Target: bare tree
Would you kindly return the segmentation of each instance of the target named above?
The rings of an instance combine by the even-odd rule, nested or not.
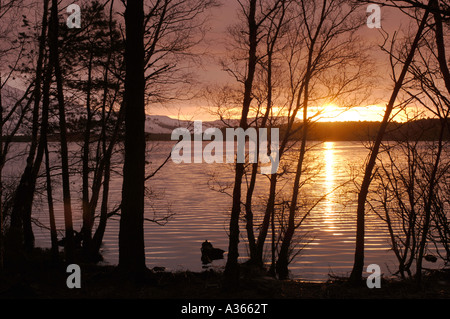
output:
[[[92,235],[95,215],[98,204],[106,167],[111,165],[111,157],[118,140],[119,130],[122,124],[123,113],[117,105],[122,89],[122,71],[123,67],[122,54],[123,44],[117,22],[114,18],[113,12],[114,1],[110,2],[108,18],[105,9],[105,5],[95,1],[82,8],[84,14],[83,27],[74,32],[69,28],[62,36],[62,49],[65,53],[62,62],[65,70],[66,88],[73,90],[71,94],[77,97],[84,97],[73,101],[77,104],[85,104],[85,110],[77,109],[82,116],[82,123],[75,129],[82,131],[83,139],[80,152],[82,184],[81,188],[83,223],[81,231],[84,255],[87,260],[96,260],[100,257],[97,250],[100,231],[97,235],[95,244]],[[102,218],[102,225],[106,222]],[[79,75],[85,73],[86,77]]]
[[[3,114],[4,110],[2,93],[4,85],[2,77],[2,70],[0,70],[0,270],[2,270],[4,266],[4,230],[5,228],[4,223],[5,217],[3,203],[3,182],[2,173],[6,158],[6,154],[7,146],[4,150],[4,137],[3,139],[4,131],[4,118]],[[14,1],[9,1],[5,3],[2,1],[0,1],[0,20],[2,23],[5,21],[5,17],[8,13],[14,6]],[[0,52],[1,59],[6,52]]]
[[[14,205],[11,214],[11,226],[10,240],[12,245],[17,247],[17,244],[22,245],[22,241],[25,248],[29,251],[34,248],[34,238],[31,221],[31,211],[36,181],[42,159],[43,152],[43,148],[38,148],[39,114],[41,98],[41,89],[45,44],[45,39],[47,35],[47,27],[48,1],[44,1],[44,11],[42,19],[42,25],[39,44],[39,50],[37,62],[33,95],[34,101],[34,105],[32,115],[32,124],[31,143],[27,159],[27,163],[16,191]]]
[[[258,62],[258,57],[257,53],[261,38],[260,32],[262,25],[277,9],[283,1],[272,1],[267,2],[263,1],[250,0],[246,2],[239,2],[245,24],[242,30],[246,37],[245,42],[245,47],[247,48],[246,65],[246,70],[242,80],[244,86],[242,106],[239,126],[245,130],[249,127],[248,118],[252,100],[253,83]],[[231,288],[237,288],[239,281],[239,269],[238,258],[239,254],[238,250],[239,240],[239,222],[241,210],[242,180],[245,166],[244,163],[237,162],[235,168],[235,177],[233,191],[233,199],[230,219],[228,257],[225,269],[226,284]],[[231,69],[227,69],[233,73],[236,73]]]
[[[146,178],[145,171],[145,103],[153,103],[162,102],[175,97],[179,91],[173,91],[168,96],[166,90],[175,87],[182,88],[184,72],[180,57],[191,57],[195,56],[189,51],[202,38],[195,32],[202,29],[201,18],[203,11],[216,1],[194,0],[157,0],[147,5],[140,1],[136,3],[132,1],[122,1],[126,7],[125,15],[126,35],[125,63],[126,69],[124,107],[125,111],[125,154],[123,191],[121,221],[119,243],[120,257],[119,266],[125,270],[133,270],[142,274],[145,268],[145,262],[143,234],[145,183]]]
[[[354,35],[361,23],[354,15],[355,10],[344,1],[325,2],[321,18],[319,5],[282,1],[267,15],[262,18],[263,22],[259,25],[256,50],[257,62],[253,75],[253,84],[250,93],[246,90],[252,64],[249,56],[252,41],[242,38],[244,27],[231,29],[238,46],[234,56],[221,65],[244,87],[242,95],[228,88],[220,93],[219,101],[213,104],[220,105],[218,111],[221,119],[231,110],[222,104],[229,104],[230,109],[236,106],[235,100],[239,98],[245,101],[245,93],[250,94],[252,99],[247,114],[256,114],[255,120],[248,125],[273,127],[277,124],[281,129],[282,135],[278,153],[280,158],[295,146],[294,136],[301,132],[307,133],[307,127],[319,119],[323,111],[322,104],[359,95],[367,83],[362,80],[368,73],[363,47],[356,48],[357,39]],[[270,227],[272,227],[272,270],[274,270],[278,244],[286,234],[283,251],[286,268],[290,260],[291,245],[294,229],[299,227],[298,222],[292,222],[290,227],[284,227],[283,235],[275,234],[276,215],[277,207],[284,207],[285,200],[277,199],[278,193],[283,186],[277,187],[277,181],[285,174],[285,170],[269,175],[270,187],[264,210],[260,216],[256,214],[253,204],[253,197],[258,167],[257,163],[248,166],[236,167],[235,180],[232,197],[233,205],[230,227],[230,247],[236,250],[238,240],[234,239],[232,247],[231,238],[238,238],[239,231],[238,224],[241,206],[245,208],[245,218],[250,258],[249,263],[262,267],[265,243]],[[241,201],[241,191],[238,184],[247,172],[248,176],[245,202]],[[304,162],[306,151],[307,134],[300,134],[304,147],[300,161],[302,166]],[[302,167],[300,167],[295,195],[298,201],[298,189],[300,185]],[[301,112],[306,115],[307,121],[300,122],[297,116]],[[245,35],[252,35],[246,30],[252,24],[245,25]],[[239,68],[240,61],[245,62],[246,68]],[[248,23],[251,16],[247,14],[245,18]],[[227,191],[219,185],[221,192]],[[297,212],[298,205],[292,209]],[[330,77],[334,77],[335,81],[330,81]]]
[[[443,199],[441,188],[449,162],[443,161],[444,148],[443,133],[446,129],[446,125],[438,120],[417,120],[406,123],[401,135],[397,141],[387,142],[383,145],[383,155],[379,160],[373,182],[377,185],[377,191],[371,194],[369,202],[371,207],[386,223],[390,236],[392,249],[398,261],[398,272],[402,278],[413,276],[412,268],[414,261],[416,264],[416,279],[421,281],[422,263],[426,251],[432,252],[428,244],[434,235],[431,225],[433,219],[441,214],[440,206],[435,203]],[[437,141],[429,141],[426,136],[431,136]],[[436,130],[436,123],[439,127]]]
[[[274,14],[268,17],[267,23],[262,26],[266,30],[265,41],[266,51],[264,57],[261,57],[259,62],[263,71],[266,75],[265,83],[263,93],[266,97],[261,99],[266,101],[266,106],[263,112],[261,123],[256,118],[256,126],[267,127],[269,123],[270,115],[273,114],[272,107],[274,103],[274,84],[273,75],[275,67],[274,55],[276,54],[277,47],[279,40],[286,32],[288,27],[286,23],[286,16],[290,2],[283,1],[274,13]],[[262,266],[262,247],[260,237],[257,243],[254,232],[254,219],[253,215],[252,202],[259,166],[258,161],[251,166],[251,175],[249,184],[246,195],[245,208],[245,213],[247,236],[249,245],[250,257],[250,263]],[[265,228],[263,223],[262,234],[266,228]],[[256,96],[255,92],[253,95]]]
[[[395,83],[393,91],[389,100],[386,106],[385,112],[375,140],[371,148],[369,157],[365,167],[365,171],[358,195],[357,216],[356,242],[354,264],[350,277],[350,281],[354,283],[361,283],[364,261],[365,207],[370,185],[373,177],[373,171],[379,151],[381,143],[383,138],[398,96],[402,86],[409,67],[413,59],[420,40],[426,26],[429,14],[429,9],[427,9],[424,14],[414,39],[410,47],[409,52],[402,66],[401,73],[395,79]]]
[[[353,67],[365,55],[354,46],[355,33],[361,25],[356,13],[356,6],[349,5],[344,1],[324,1],[319,5],[312,5],[302,1],[299,5],[299,10],[302,23],[299,28],[300,40],[297,45],[307,44],[304,54],[304,60],[298,60],[294,70],[300,74],[297,84],[290,86],[296,88],[295,101],[292,110],[293,114],[302,112],[302,118],[300,136],[300,147],[295,170],[294,182],[292,188],[292,195],[289,207],[288,223],[281,243],[276,266],[276,272],[280,278],[286,278],[288,274],[289,255],[292,241],[295,231],[309,214],[312,209],[307,209],[303,216],[298,217],[299,203],[299,189],[303,184],[302,179],[306,179],[305,171],[308,135],[310,128],[321,115],[323,110],[312,111],[311,106],[316,105],[322,101],[338,99],[350,94],[356,94],[358,90],[362,90],[363,86],[360,80],[364,72],[360,69]],[[320,88],[320,80],[322,76],[329,76],[340,70],[341,66],[348,70],[356,69],[352,75],[346,74],[334,84],[334,89],[324,87]]]
[[[436,205],[436,202],[442,202],[441,186],[448,164],[445,159],[445,132],[450,132],[448,120],[450,111],[450,103],[449,98],[450,90],[450,74],[447,66],[445,62],[445,50],[441,14],[436,9],[433,14],[435,24],[434,37],[430,41],[426,35],[423,40],[424,45],[420,46],[418,52],[420,57],[419,61],[413,63],[410,72],[414,78],[413,85],[406,86],[405,90],[409,96],[419,103],[419,105],[433,115],[438,120],[439,126],[435,128],[436,132],[435,143],[431,143],[427,156],[419,161],[419,166],[426,181],[423,193],[425,197],[424,204],[424,212],[423,225],[420,231],[421,237],[418,246],[418,251],[416,263],[416,280],[420,283],[422,279],[422,265],[428,242],[432,236],[431,224],[433,220],[437,220],[435,216],[443,215],[439,208],[443,209],[440,205]],[[431,4],[434,9],[439,8],[439,2],[437,1]]]
[[[50,43],[50,64],[53,66],[57,89],[57,95],[59,115],[59,125],[60,135],[62,180],[64,209],[65,231],[65,254],[66,262],[71,263],[74,259],[74,248],[75,250],[73,223],[72,216],[72,208],[70,188],[69,165],[68,152],[65,101],[63,83],[63,77],[60,63],[59,52],[58,33],[59,35],[58,4],[58,0],[52,0],[49,37]]]

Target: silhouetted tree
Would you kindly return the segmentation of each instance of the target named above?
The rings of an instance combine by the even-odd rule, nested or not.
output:
[[[364,64],[365,54],[354,45],[358,39],[354,35],[362,24],[356,10],[359,7],[350,5],[345,1],[323,1],[318,4],[311,4],[302,0],[297,7],[301,18],[300,27],[297,32],[299,40],[294,48],[300,51],[299,46],[307,47],[304,53],[305,59],[295,66],[295,71],[302,75],[297,84],[290,87],[297,87],[294,106],[292,113],[296,114],[301,112],[302,118],[300,129],[300,147],[297,156],[294,180],[286,226],[281,238],[281,243],[276,264],[276,272],[279,278],[288,278],[288,266],[291,260],[292,246],[295,232],[312,210],[311,208],[303,209],[302,215],[299,202],[301,186],[307,181],[306,170],[306,159],[308,135],[315,122],[321,117],[323,110],[313,112],[311,108],[321,97],[328,96],[324,100],[342,100],[342,107],[345,111],[345,98],[350,94],[356,96],[364,89],[362,77],[367,76],[365,68],[353,68],[359,63]],[[341,79],[329,82],[322,89],[317,83],[322,76],[330,77],[330,74],[340,74]],[[313,208],[319,202],[315,201],[312,205]],[[353,74],[345,74],[352,69]],[[346,72],[342,72],[340,67],[345,68]],[[325,198],[326,194],[318,200]]]
[[[4,113],[3,96],[2,91],[7,81],[14,70],[12,70],[6,77],[5,81],[1,73],[5,71],[0,69],[0,270],[2,270],[4,265],[4,253],[5,215],[3,201],[3,176],[2,172],[5,164],[9,141],[4,141],[4,135],[9,135],[10,139],[14,134],[14,130],[9,134],[5,134],[4,129]],[[9,25],[8,20],[8,15],[16,6],[20,5],[20,1],[13,1],[15,0],[6,2],[0,1],[0,21],[4,27]],[[8,39],[5,35],[10,33],[8,27],[2,28],[1,33],[4,36],[0,37],[3,43],[6,38],[9,41],[8,45],[4,46],[0,49],[0,58],[3,62],[5,58],[15,47],[10,39]],[[11,109],[14,113],[16,107],[21,103],[19,103]],[[21,123],[22,119],[17,124],[17,130]],[[17,56],[20,58],[21,54]]]
[[[18,242],[23,242],[25,249],[29,251],[34,248],[34,238],[31,220],[31,212],[37,176],[38,175],[44,152],[43,145],[39,145],[38,140],[39,122],[39,111],[40,109],[43,71],[44,55],[46,44],[48,17],[48,1],[44,1],[44,7],[39,45],[37,64],[35,74],[35,82],[33,95],[34,101],[34,105],[32,115],[32,123],[31,142],[25,168],[18,186],[15,193],[15,199],[11,215],[11,222],[9,240],[13,246],[17,247]]]
[[[426,26],[429,14],[429,9],[427,9],[424,14],[408,53],[407,57],[404,61],[400,75],[395,80],[394,88],[386,107],[382,122],[379,128],[377,136],[371,148],[369,158],[366,165],[363,179],[359,190],[357,206],[357,221],[356,240],[354,264],[350,277],[350,281],[356,284],[361,283],[364,263],[365,219],[365,207],[370,185],[373,177],[373,171],[379,151],[381,143],[392,114],[396,101],[409,67],[413,59],[420,40]]]
[[[115,133],[115,126],[121,127],[122,119],[115,105],[122,90],[121,77],[123,41],[117,27],[117,23],[113,17],[113,9],[114,1],[111,1],[108,18],[103,4],[95,1],[82,8],[83,16],[83,27],[75,32],[68,28],[62,36],[63,49],[65,54],[63,59],[67,88],[74,90],[77,97],[84,97],[74,102],[85,104],[85,110],[76,110],[83,115],[81,125],[75,129],[82,131],[83,139],[80,153],[82,185],[81,184],[83,223],[81,231],[83,241],[83,251],[86,258],[95,260],[99,258],[97,244],[93,245],[92,236],[95,216],[106,166],[110,166],[112,151],[118,139],[119,132]],[[87,76],[81,77],[84,72]]]
[[[72,215],[72,208],[70,188],[69,163],[67,137],[65,101],[63,83],[63,76],[60,63],[59,52],[59,45],[58,36],[59,32],[58,7],[58,0],[52,0],[49,36],[50,55],[49,60],[54,69],[54,73],[56,84],[56,93],[58,104],[60,139],[60,146],[62,183],[63,193],[64,212],[65,234],[65,246],[64,246],[66,262],[69,263],[73,262],[75,245],[74,240],[74,233]]]
[[[443,207],[436,203],[442,202],[442,185],[448,163],[446,161],[446,147],[444,139],[445,132],[450,132],[449,122],[450,106],[449,98],[450,90],[450,73],[446,62],[446,57],[442,23],[443,17],[439,11],[441,2],[435,1],[431,3],[435,25],[432,39],[428,39],[428,35],[423,37],[423,45],[418,48],[420,55],[420,61],[413,61],[410,71],[414,79],[414,85],[406,87],[405,91],[426,110],[432,113],[435,118],[439,119],[437,129],[438,135],[435,142],[430,144],[423,159],[419,159],[419,166],[422,176],[427,181],[423,191],[424,203],[423,207],[424,211],[423,224],[420,230],[421,237],[418,246],[418,251],[416,263],[416,281],[421,284],[422,276],[423,260],[426,253],[429,240],[434,238],[432,223],[437,220],[439,215],[445,215]],[[430,54],[437,50],[437,55]],[[422,91],[422,94],[416,94],[417,91]],[[441,227],[437,225],[437,230]]]
[[[272,1],[260,5],[267,6],[267,10],[256,14],[258,30],[256,53],[257,58],[250,95],[252,100],[247,114],[256,114],[255,118],[247,119],[247,125],[261,127],[279,125],[281,129],[281,139],[278,151],[280,159],[288,151],[293,149],[296,142],[303,140],[305,124],[297,118],[305,105],[305,95],[317,109],[323,108],[323,104],[338,100],[344,102],[342,109],[357,103],[355,98],[352,104],[345,100],[352,96],[359,96],[366,83],[362,78],[368,74],[369,64],[361,46],[357,47],[355,33],[362,22],[353,16],[354,10],[343,10],[345,1],[337,1],[327,2],[323,14],[326,18],[314,20],[321,13],[318,5],[285,1]],[[239,218],[238,208],[245,207],[245,218],[250,257],[249,264],[263,266],[265,242],[271,226],[272,228],[272,271],[278,251],[278,243],[286,234],[285,230],[289,229],[283,249],[286,253],[286,267],[290,260],[292,227],[285,227],[281,236],[280,227],[276,227],[276,212],[286,201],[278,198],[281,187],[277,187],[277,182],[287,171],[283,168],[278,172],[269,176],[270,184],[264,212],[259,216],[253,206],[253,198],[258,168],[258,163],[243,166],[243,174],[249,173],[245,199],[242,204],[238,182],[241,172],[236,168],[233,192],[234,211],[230,221],[230,244],[231,242],[231,227],[235,227],[234,237],[239,233],[238,224],[235,218]],[[233,109],[242,109],[236,102],[239,98],[245,101],[246,85],[251,64],[248,56],[251,41],[242,37],[252,35],[248,30],[249,10],[243,20],[247,23],[244,30],[242,26],[231,29],[234,40],[239,44],[233,56],[223,66],[245,89],[241,92],[230,86],[223,88],[212,100],[217,112],[222,120],[233,113]],[[320,118],[321,110],[315,114],[305,107],[308,118],[307,122],[311,124]],[[245,62],[245,68],[239,68],[241,60]],[[317,38],[311,46],[311,40],[317,34]],[[241,8],[252,8],[241,3]],[[294,228],[298,228],[298,222],[293,222]],[[220,191],[225,193],[226,188],[220,187]],[[331,73],[336,78],[330,82]],[[235,250],[238,239],[233,242]],[[306,133],[304,144],[308,138]],[[274,111],[272,105],[277,105]]]
[[[120,226],[119,241],[119,267],[122,271],[142,275],[146,268],[145,261],[143,224],[144,218],[145,160],[145,114],[144,41],[144,5],[142,0],[135,1],[127,1],[125,12],[126,35],[125,46],[125,60],[126,70],[124,99],[125,111],[125,158],[123,172],[123,182]]]
[[[239,127],[245,130],[248,128],[248,117],[252,100],[252,91],[258,59],[257,52],[261,37],[260,32],[262,23],[280,6],[281,1],[277,1],[266,3],[263,1],[250,0],[244,4],[240,2],[243,16],[245,20],[245,26],[243,32],[247,38],[245,41],[247,49],[246,73],[243,80],[244,88],[242,107]],[[239,253],[238,249],[239,241],[239,222],[241,210],[242,180],[244,173],[245,164],[237,162],[235,168],[235,175],[233,191],[233,197],[231,213],[230,217],[228,257],[225,269],[225,282],[231,288],[237,287],[239,282],[239,266],[238,261]],[[261,13],[257,10],[261,5],[263,9]]]
[[[277,52],[279,39],[285,35],[289,27],[286,21],[286,17],[290,2],[288,1],[281,1],[280,6],[275,10],[273,14],[268,17],[267,23],[262,26],[266,34],[264,39],[265,45],[265,55],[259,59],[259,63],[265,74],[265,82],[263,87],[267,89],[262,91],[265,97],[259,98],[266,101],[266,105],[265,110],[260,111],[263,113],[261,121],[257,118],[255,125],[263,128],[267,127],[270,121],[270,117],[273,112],[272,107],[274,104],[274,82],[275,56]],[[261,235],[267,232],[269,219],[271,215],[267,214],[260,229],[260,235],[257,242],[254,230],[254,217],[252,205],[254,192],[259,166],[258,162],[251,164],[251,175],[249,184],[246,195],[245,208],[245,213],[247,236],[249,245],[250,263],[255,264],[259,266],[263,266],[263,246],[265,235]]]

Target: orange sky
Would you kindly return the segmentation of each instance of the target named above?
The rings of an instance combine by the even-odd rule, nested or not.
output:
[[[361,106],[344,111],[336,105],[326,105],[324,115],[320,120],[323,121],[377,121],[382,119],[384,112],[384,108],[390,95],[392,87],[392,82],[389,78],[390,71],[388,68],[386,73],[381,72],[386,79],[381,82],[386,86],[377,90],[384,92],[377,105]],[[221,8],[214,10],[212,18],[212,28],[207,37],[209,52],[212,56],[219,56],[224,54],[226,47],[222,42],[223,35],[228,25],[232,24],[235,14],[237,0],[226,1],[226,3]],[[215,120],[217,118],[208,113],[206,109],[198,105],[207,104],[199,100],[189,103],[179,103],[178,106],[164,107],[149,107],[150,114],[161,115],[166,115],[174,118],[178,118],[194,120]],[[233,84],[233,79],[223,71],[219,65],[211,60],[212,62],[206,65],[199,71],[198,75],[199,81],[208,84],[226,83],[230,80]],[[411,21],[403,16],[406,16],[395,9],[387,8],[382,8],[382,27],[388,31],[396,30],[405,26]],[[364,36],[367,40],[380,44],[382,40],[379,30],[366,28],[363,32]],[[371,53],[374,58],[378,60],[380,71],[388,67],[388,62],[387,55],[379,50]],[[398,116],[394,119],[401,121],[401,117]]]

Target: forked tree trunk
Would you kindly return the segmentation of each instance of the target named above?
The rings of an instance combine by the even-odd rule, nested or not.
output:
[[[275,267],[276,273],[280,279],[287,279],[289,274],[288,269],[292,239],[293,239],[296,227],[295,222],[297,211],[297,205],[299,194],[300,180],[302,176],[303,166],[306,152],[306,148],[308,128],[308,111],[309,89],[309,83],[311,79],[312,58],[311,58],[314,47],[314,42],[311,46],[305,80],[304,88],[303,111],[303,116],[302,139],[299,157],[297,162],[296,173],[294,181],[293,190],[289,211],[288,224],[282,242]],[[300,94],[297,99],[300,100]]]
[[[239,283],[239,267],[238,260],[239,254],[238,250],[239,240],[239,222],[241,210],[241,194],[242,178],[244,174],[244,163],[236,163],[232,208],[230,219],[228,256],[224,273],[225,277],[225,282],[228,287],[233,289],[237,287]],[[248,128],[247,119],[252,98],[252,90],[257,61],[256,53],[257,45],[257,33],[258,27],[256,21],[256,0],[250,0],[248,19],[249,35],[249,44],[248,67],[247,75],[245,85],[242,111],[241,115],[240,126],[244,130]]]
[[[252,199],[255,187],[258,167],[258,162],[252,165],[252,170],[250,184],[247,193],[245,207],[247,224],[246,222],[247,235],[249,243],[250,257],[250,262],[259,266],[263,266],[263,249],[268,227],[263,224],[260,230],[264,233],[262,237],[258,237],[258,243],[256,240],[254,232],[254,226],[252,206]],[[272,72],[274,48],[278,38],[285,12],[283,7],[282,15],[280,21],[277,27],[275,35],[271,42],[268,40],[267,57],[267,107],[260,126],[265,129],[272,107],[273,101],[273,93]],[[266,212],[264,221],[266,221],[266,216],[270,216],[271,219],[274,215],[269,212]],[[272,179],[275,175],[276,180],[276,172],[270,177],[271,183],[271,192],[272,190]]]
[[[123,119],[124,107],[122,106],[119,111],[118,117],[112,137],[108,148],[106,146],[106,119],[103,115],[103,130],[104,132],[102,138],[103,157],[100,164],[99,171],[104,171],[103,182],[103,188],[100,218],[98,226],[94,234],[93,238],[92,249],[92,253],[94,256],[99,254],[99,252],[102,242],[106,226],[108,216],[108,202],[109,192],[111,161],[112,153],[117,141],[120,129]],[[95,192],[99,192],[99,190],[95,190]]]
[[[263,261],[264,246],[265,242],[268,232],[270,221],[274,214],[275,208],[275,202],[277,181],[277,177],[276,173],[271,175],[270,179],[269,194],[268,200],[262,224],[259,231],[258,238],[256,244],[256,250],[254,263],[257,264],[262,265]]]
[[[100,256],[100,250],[106,228],[108,207],[110,173],[111,154],[117,139],[118,134],[123,118],[123,107],[120,108],[116,125],[108,150],[107,147],[107,119],[106,106],[109,89],[108,88],[108,68],[110,65],[112,53],[110,50],[107,57],[106,66],[104,70],[104,82],[102,108],[102,130],[100,139],[102,150],[102,159],[100,165],[104,165],[104,169],[98,168],[100,172],[104,171],[103,176],[103,189],[102,200],[99,223],[93,237],[91,251],[92,255],[96,256]],[[110,5],[109,20],[110,43],[113,47],[113,16],[114,0],[112,0]],[[112,112],[112,106],[109,111]],[[114,105],[112,101],[111,106]]]
[[[22,241],[24,247],[27,251],[31,251],[34,247],[34,236],[32,228],[31,217],[32,204],[35,190],[37,176],[41,165],[43,154],[43,150],[42,146],[38,148],[39,112],[41,97],[41,86],[43,70],[43,65],[45,45],[45,39],[47,34],[48,18],[47,20],[48,6],[48,0],[45,0],[44,4],[42,22],[42,27],[39,42],[39,50],[36,71],[36,75],[34,93],[34,106],[32,114],[32,136],[29,151],[26,162],[26,166],[16,190],[14,203],[11,215],[11,225],[10,232],[11,237],[8,241],[14,246],[19,246]]]

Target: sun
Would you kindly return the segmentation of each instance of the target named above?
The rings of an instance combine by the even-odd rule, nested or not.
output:
[[[308,117],[311,121],[328,122],[360,122],[358,121],[377,122],[382,121],[385,111],[385,106],[380,104],[348,107],[343,107],[333,103],[329,103],[314,107],[312,106],[308,107]],[[275,106],[273,106],[274,113],[282,113],[282,109]],[[303,118],[303,114],[300,110],[296,116],[296,118],[301,121]],[[395,116],[395,120],[401,120],[399,116]]]
[[[362,106],[357,106],[349,108],[341,107],[335,104],[326,104],[319,108],[321,114],[318,120],[322,122],[337,122],[360,121],[381,121],[384,111],[384,107],[378,105]]]

